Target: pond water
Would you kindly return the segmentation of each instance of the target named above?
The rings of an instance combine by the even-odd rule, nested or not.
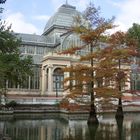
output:
[[[4,135],[3,136],[9,138],[6,140],[140,140],[140,114],[138,113],[133,113],[128,114],[125,114],[124,120],[117,123],[115,119],[113,114],[106,114],[98,116],[98,118],[100,122],[98,126],[88,127],[86,120],[82,120],[78,119],[70,120],[65,119],[55,114],[55,117],[47,117],[47,115],[44,117],[34,117],[34,115],[30,116],[31,117],[19,116],[21,117],[14,116],[10,118],[9,117],[4,119],[1,118],[0,123],[0,136]]]

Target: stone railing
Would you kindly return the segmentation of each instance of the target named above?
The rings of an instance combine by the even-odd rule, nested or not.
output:
[[[15,101],[16,103],[21,104],[45,104],[43,105],[51,104],[49,105],[53,104],[56,104],[60,102],[62,98],[63,97],[32,97],[28,96],[30,97],[27,96],[25,97],[18,97],[20,98],[13,97],[9,97],[7,98],[7,102]]]

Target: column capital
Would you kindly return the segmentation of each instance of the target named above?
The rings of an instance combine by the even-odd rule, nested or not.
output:
[[[47,66],[48,65],[46,65],[41,68],[44,70],[46,70]]]
[[[53,66],[54,65],[50,64],[46,67],[51,68],[53,68]]]

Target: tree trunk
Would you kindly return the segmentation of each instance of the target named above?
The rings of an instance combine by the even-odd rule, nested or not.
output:
[[[121,95],[119,98],[117,111],[115,117],[117,119],[119,119],[124,117],[123,112],[122,102]],[[119,68],[118,79],[119,89],[119,93],[122,94],[121,91],[122,87],[121,89],[121,78],[124,78],[122,77],[121,66],[121,60],[120,59],[118,60]]]
[[[124,117],[123,110],[121,97],[120,97],[118,102],[118,106],[117,111],[115,117],[117,119],[123,118]]]
[[[99,122],[97,118],[96,110],[95,107],[94,103],[91,103],[90,110],[89,118],[88,119],[87,124],[90,125],[95,125],[96,123],[96,126]]]
[[[99,123],[97,117],[96,110],[94,102],[95,98],[94,91],[94,71],[91,71],[91,76],[92,80],[90,84],[91,84],[90,87],[91,102],[90,108],[90,112],[89,117],[87,123],[88,125],[92,125],[97,124]],[[90,45],[90,49],[91,55],[93,52],[93,47],[94,47],[92,43]],[[92,69],[93,67],[94,63],[93,65],[93,59],[91,58],[90,62]]]

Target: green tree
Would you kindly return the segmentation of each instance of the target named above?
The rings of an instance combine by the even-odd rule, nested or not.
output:
[[[20,85],[25,80],[27,76],[32,74],[32,69],[31,71],[32,63],[32,59],[30,56],[26,57],[23,57],[20,53],[19,49],[21,41],[19,40],[11,30],[11,26],[7,26],[5,21],[0,21],[0,92],[1,94],[5,94],[6,92],[6,88],[7,88],[6,84],[8,81],[12,81],[12,82]],[[1,0],[0,3],[1,4],[5,3],[6,0]]]
[[[139,53],[138,54],[134,59],[135,59],[135,65],[136,63],[139,67],[140,63],[140,25],[135,23],[133,23],[133,26],[129,28],[127,32],[127,36],[128,40],[132,40],[136,42],[136,44],[137,48],[136,48]]]
[[[137,46],[140,50],[140,25],[135,23],[133,23],[133,26],[128,29],[127,34],[128,39],[132,39],[131,40],[133,39],[137,41]]]

